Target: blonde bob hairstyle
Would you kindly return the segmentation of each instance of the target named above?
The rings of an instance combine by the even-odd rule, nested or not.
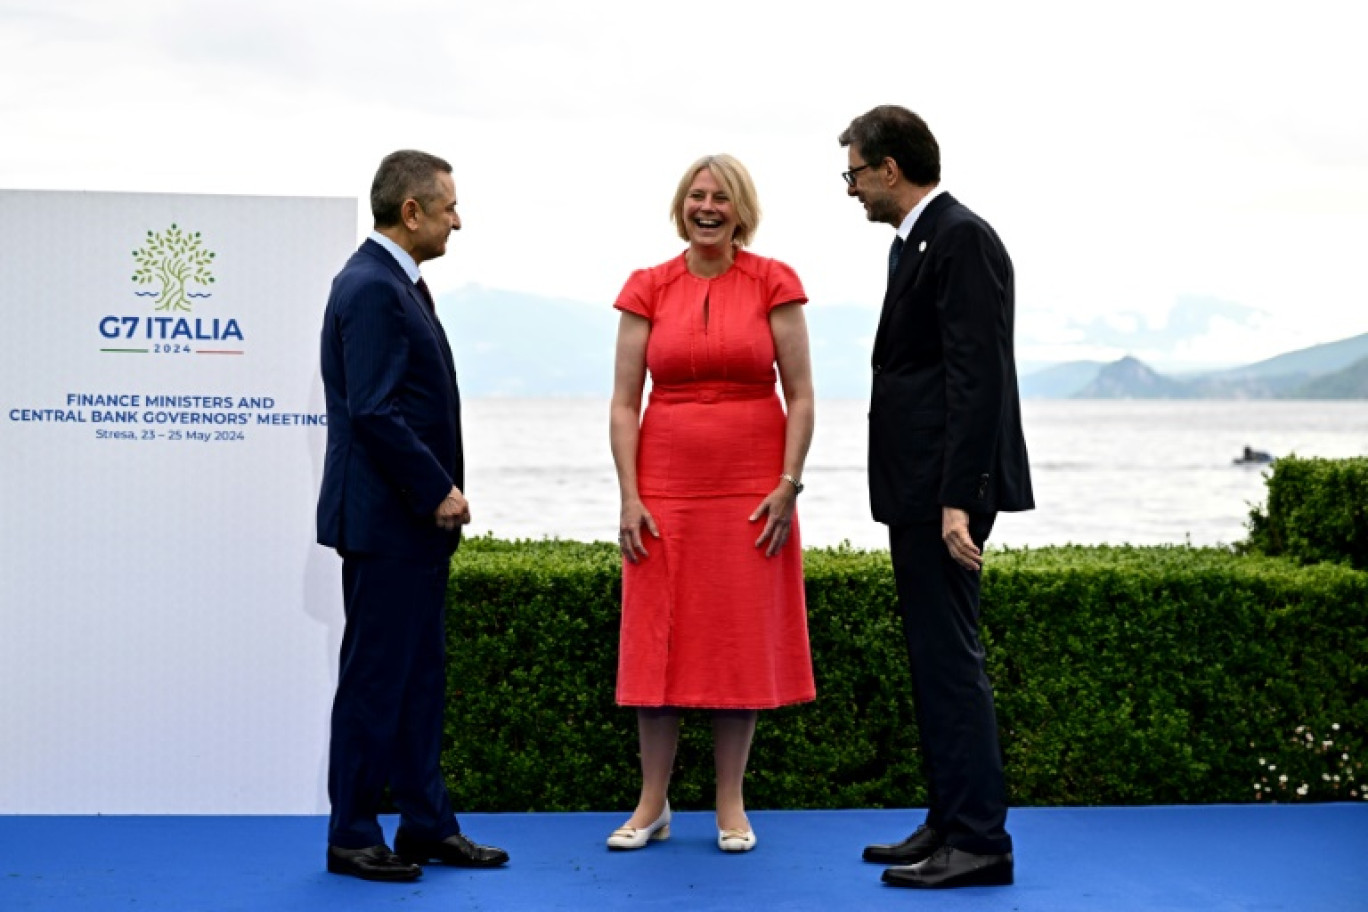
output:
[[[732,201],[737,224],[733,236],[733,243],[738,246],[746,246],[752,239],[758,227],[761,213],[754,184],[746,168],[735,157],[725,154],[703,156],[688,167],[680,181],[674,195],[671,211],[679,237],[687,242],[689,238],[683,212],[684,204],[690,188],[698,173],[705,169],[709,170]]]

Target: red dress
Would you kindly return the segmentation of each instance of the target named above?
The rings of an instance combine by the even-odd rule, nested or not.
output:
[[[815,690],[808,639],[799,529],[795,513],[791,538],[774,558],[754,545],[765,523],[748,517],[781,480],[787,419],[776,389],[775,349],[768,315],[773,306],[807,301],[797,275],[785,264],[738,250],[733,266],[715,279],[701,279],[689,273],[683,255],[654,268],[633,272],[614,306],[652,321],[646,356],[652,387],[640,430],[637,463],[640,498],[657,523],[661,538],[643,535],[649,556],[634,564],[624,560],[617,700],[620,705],[760,709],[814,700]]]

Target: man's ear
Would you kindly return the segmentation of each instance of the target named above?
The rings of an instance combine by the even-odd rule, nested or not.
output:
[[[401,220],[403,224],[411,230],[417,229],[418,216],[422,210],[421,206],[414,198],[407,198],[401,206]]]

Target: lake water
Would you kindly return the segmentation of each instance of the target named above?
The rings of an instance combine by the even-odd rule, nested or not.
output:
[[[1242,540],[1249,508],[1264,499],[1263,468],[1232,464],[1245,445],[1274,454],[1339,458],[1368,454],[1368,402],[1242,401],[1088,401],[1030,400],[1023,403],[1024,425],[1032,466],[1037,510],[999,516],[991,542],[1014,547],[1062,544],[1218,544]],[[464,402],[468,494],[472,504],[471,534],[491,532],[502,538],[615,539],[619,496],[608,443],[608,402],[582,399],[475,399]],[[887,548],[886,529],[869,518],[865,469],[867,403],[858,400],[819,401],[816,428],[799,505],[805,546],[828,546],[847,541],[859,548]]]

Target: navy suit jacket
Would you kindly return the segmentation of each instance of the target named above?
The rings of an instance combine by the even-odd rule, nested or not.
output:
[[[328,422],[327,445],[317,511],[318,542],[344,553],[423,559],[449,557],[459,543],[460,531],[448,532],[438,528],[433,514],[453,485],[464,490],[460,403],[453,360],[444,331],[422,294],[387,250],[368,238],[335,278],[325,312],[321,340],[321,366]]]
[[[873,351],[869,447],[870,498],[874,519],[892,525],[939,519],[944,505],[980,514],[1031,509],[1034,505],[1026,447],[1022,431],[1014,351],[1014,270],[1002,242],[988,224],[945,192],[931,201],[915,223],[887,289]]]

